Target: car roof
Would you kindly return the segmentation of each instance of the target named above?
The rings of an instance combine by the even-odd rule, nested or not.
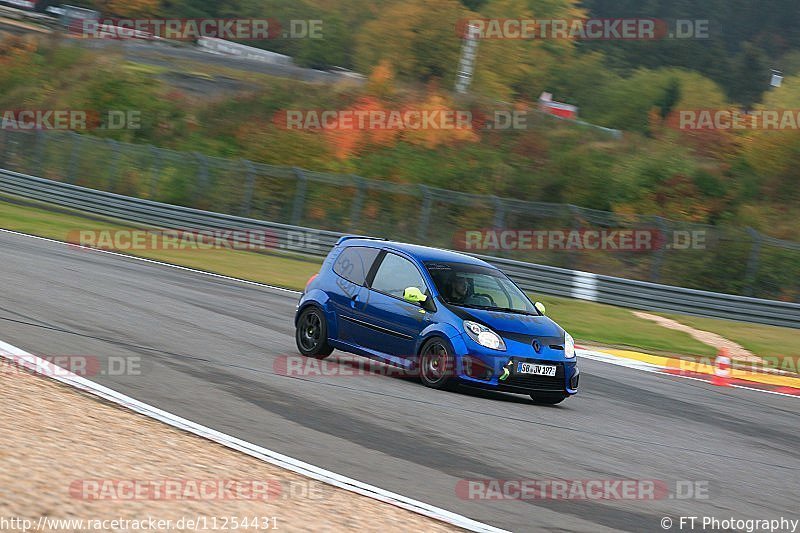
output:
[[[428,261],[440,262],[463,263],[483,266],[491,268],[496,268],[482,260],[462,253],[431,247],[406,243],[376,239],[353,237],[340,242],[346,246],[365,246],[400,251],[412,256],[422,262],[430,262]]]

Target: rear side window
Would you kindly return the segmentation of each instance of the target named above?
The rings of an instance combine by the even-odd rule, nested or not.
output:
[[[371,284],[371,288],[377,291],[397,297],[402,298],[406,287],[418,287],[423,293],[427,290],[424,281],[418,269],[408,260],[392,253],[387,253],[377,270],[374,278]]]
[[[334,272],[340,276],[357,285],[363,285],[367,275],[373,263],[379,252],[376,248],[353,246],[347,248],[339,254],[333,266]]]

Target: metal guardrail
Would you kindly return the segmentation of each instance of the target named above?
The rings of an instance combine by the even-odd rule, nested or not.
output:
[[[294,62],[290,56],[258,48],[247,46],[218,38],[208,37],[200,37],[197,41],[197,47],[207,52],[235,58],[246,59],[277,65],[289,65],[294,66]]]
[[[258,220],[161,203],[87,188],[8,171],[0,170],[0,191],[61,206],[119,219],[130,222],[160,228],[190,230],[265,230],[276,248],[287,251],[324,257],[342,234]]]
[[[541,293],[576,298],[629,308],[735,320],[796,328],[800,328],[800,304],[753,298],[652,283],[503,259],[482,256],[478,256],[502,269],[524,289]]]
[[[327,231],[377,235],[404,242],[423,243],[442,248],[455,248],[502,258],[643,281],[760,298],[800,303],[800,243],[771,238],[753,229],[731,225],[713,225],[666,219],[660,216],[609,212],[567,204],[550,203],[443,189],[420,183],[404,183],[266,164],[242,159],[228,159],[74,133],[0,129],[0,168],[128,196],[294,226],[311,227]],[[637,231],[650,236],[652,246],[636,251],[618,249],[612,244],[591,249],[577,243],[562,248],[555,242],[527,245],[492,245],[488,235],[507,230],[512,232],[551,231],[579,239],[583,230],[610,233]],[[481,244],[468,243],[476,234],[487,238]]]
[[[501,268],[525,290],[546,294],[569,297],[632,308],[666,312],[673,312],[789,327],[800,328],[800,304],[732,295],[639,281],[499,258],[477,255],[483,259]],[[4,170],[0,170],[0,192],[120,219],[132,223],[170,229],[197,230],[267,230],[273,238],[276,249],[316,256],[325,256],[342,233],[284,224],[172,205],[101,191]]]

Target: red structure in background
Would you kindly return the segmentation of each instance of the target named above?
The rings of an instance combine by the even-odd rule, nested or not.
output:
[[[552,101],[552,93],[544,92],[539,96],[539,107],[541,111],[563,118],[576,120],[578,117],[578,107],[573,105]]]

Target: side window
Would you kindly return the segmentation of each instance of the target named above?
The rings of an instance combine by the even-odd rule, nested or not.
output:
[[[362,285],[373,263],[379,252],[377,248],[360,247],[355,246],[347,248],[341,252],[334,263],[333,268],[334,272],[338,275],[357,285]]]
[[[427,290],[424,281],[418,269],[408,260],[392,253],[387,253],[377,270],[371,285],[372,289],[394,296],[401,298],[403,297],[404,291],[407,287],[418,287],[423,293]]]

